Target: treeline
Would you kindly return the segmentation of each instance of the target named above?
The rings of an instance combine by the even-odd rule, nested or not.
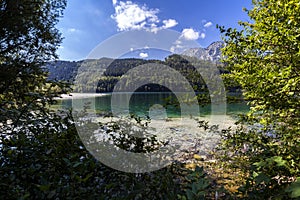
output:
[[[117,90],[127,92],[133,88],[140,92],[162,92],[173,91],[175,87],[178,91],[186,91],[187,88],[181,88],[187,83],[192,87],[195,92],[208,92],[207,85],[202,76],[204,75],[210,77],[209,81],[213,80],[213,76],[219,75],[212,69],[218,69],[217,73],[224,74],[228,73],[220,63],[202,60],[196,58],[174,54],[168,57],[164,60],[148,60],[132,58],[120,59],[116,59],[114,60],[109,58],[93,59],[75,62],[61,61],[52,62],[47,64],[46,67],[49,73],[49,79],[54,80],[61,80],[70,82],[74,84],[73,88],[74,92],[89,92],[106,93],[113,92],[117,83],[122,79],[122,82],[118,84]],[[241,88],[231,83],[226,85],[227,90],[234,92],[238,91]],[[173,70],[179,73],[177,78],[171,73],[175,73]],[[151,74],[151,76],[145,77],[145,74]],[[166,86],[172,85],[173,89]],[[141,70],[140,66],[146,66]],[[161,77],[161,80],[157,80],[157,77]],[[163,67],[165,71],[162,71]]]

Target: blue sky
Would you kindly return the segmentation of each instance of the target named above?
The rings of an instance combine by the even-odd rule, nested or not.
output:
[[[195,42],[202,47],[206,47],[213,42],[221,39],[219,31],[216,27],[217,24],[227,27],[234,27],[238,28],[238,21],[245,21],[249,20],[248,16],[242,9],[243,7],[251,9],[251,0],[231,0],[227,1],[223,0],[149,0],[134,0],[130,1],[110,0],[87,0],[81,1],[73,0],[69,0],[63,17],[57,26],[61,32],[64,38],[63,42],[58,50],[59,59],[64,60],[80,60],[86,58],[91,51],[100,43],[117,34],[128,31],[137,30],[144,30],[154,32],[169,29],[176,31],[181,34],[181,37],[189,41]],[[139,56],[145,58],[149,57],[148,52],[139,52]]]

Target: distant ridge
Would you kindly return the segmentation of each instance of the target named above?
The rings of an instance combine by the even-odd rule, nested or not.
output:
[[[224,42],[220,41],[216,41],[211,44],[206,48],[193,48],[186,50],[181,54],[183,55],[193,57],[195,57],[201,60],[206,60],[216,62],[220,61],[221,55],[221,49],[224,45]]]

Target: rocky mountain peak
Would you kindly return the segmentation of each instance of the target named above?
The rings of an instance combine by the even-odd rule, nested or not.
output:
[[[192,57],[195,57],[201,60],[207,60],[216,62],[220,60],[221,56],[221,49],[224,45],[224,42],[220,41],[216,41],[211,44],[206,48],[192,48],[185,51],[181,54]]]

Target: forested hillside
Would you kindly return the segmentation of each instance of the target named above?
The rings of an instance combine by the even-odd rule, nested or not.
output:
[[[218,67],[221,74],[227,73],[222,66],[222,65],[212,61],[204,60],[200,60],[194,57],[183,56],[175,54],[166,58],[164,61],[160,60],[148,60],[131,58],[121,59],[117,59],[103,58],[99,59],[78,61],[79,62],[61,61],[49,62],[45,67],[49,74],[49,80],[67,81],[73,83],[76,77],[76,82],[74,88],[74,92],[112,92],[116,84],[120,79],[125,74],[130,70],[142,65],[151,63],[154,64],[167,66],[175,70],[185,77],[196,92],[203,92],[207,90],[206,85],[200,74],[196,71],[196,68],[200,69],[209,73],[212,68]],[[149,91],[154,92],[170,91],[167,88],[162,86],[162,84],[148,84],[138,89],[141,92]],[[181,84],[179,83],[174,83],[173,77],[167,77],[163,80],[172,84]],[[142,72],[135,77],[140,77],[139,81],[147,81],[142,79]],[[128,86],[132,81],[128,80],[124,86]]]
[[[81,62],[71,61],[59,61],[61,60],[57,61],[48,62],[45,68],[49,73],[48,79],[52,80],[71,81],[73,81],[77,73],[78,67],[80,66]]]

